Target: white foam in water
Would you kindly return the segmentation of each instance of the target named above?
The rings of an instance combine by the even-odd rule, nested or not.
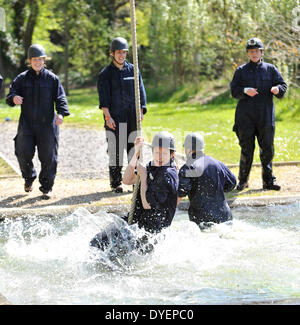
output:
[[[193,223],[189,221],[186,212],[177,212],[171,227],[163,231],[156,239],[157,243],[152,253],[144,255],[135,250],[122,257],[111,258],[112,248],[102,252],[88,246],[90,240],[108,225],[113,223],[118,226],[124,236],[132,227],[126,227],[123,221],[115,215],[100,211],[93,215],[82,207],[69,216],[52,218],[28,216],[16,219],[6,219],[0,223],[0,290],[13,304],[185,304],[230,303],[275,299],[300,298],[300,202],[291,205],[257,208],[234,208],[233,213],[234,219],[232,225],[220,224],[202,231]],[[141,236],[143,231],[133,227]]]

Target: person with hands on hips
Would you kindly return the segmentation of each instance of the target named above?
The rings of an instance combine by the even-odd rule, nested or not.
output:
[[[255,138],[257,138],[258,144],[260,149],[259,153],[262,166],[262,177],[263,189],[270,190],[280,190],[281,188],[276,182],[276,178],[273,173],[272,166],[272,162],[274,155],[275,115],[275,109],[273,97],[282,98],[287,90],[287,85],[280,73],[274,65],[264,62],[262,59],[264,48],[263,42],[258,38],[250,38],[246,44],[246,50],[249,58],[249,62],[238,67],[235,72],[232,80],[230,84],[231,93],[234,98],[238,99],[235,115],[235,121],[233,129],[237,136],[241,150],[239,169],[239,182],[236,190],[241,191],[248,187],[248,180],[252,164],[255,147]]]

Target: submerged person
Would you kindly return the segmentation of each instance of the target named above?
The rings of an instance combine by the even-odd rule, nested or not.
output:
[[[136,181],[136,171],[140,178],[140,182],[137,194],[136,203],[133,215],[133,223],[150,234],[157,234],[167,227],[171,225],[173,219],[175,214],[177,202],[178,178],[178,174],[176,165],[174,161],[175,151],[175,138],[168,132],[162,131],[155,135],[152,142],[152,150],[153,160],[148,163],[145,168],[139,161],[139,153],[144,144],[143,138],[137,136],[134,146],[134,153],[125,171],[123,178],[124,185],[134,185]],[[98,248],[105,249],[109,244],[108,231],[114,238],[121,237],[119,229],[109,228],[97,234],[89,244]],[[147,236],[137,240],[135,244],[140,245],[147,241]],[[122,219],[128,221],[128,215]]]
[[[185,163],[181,168],[179,172],[178,205],[182,198],[187,195],[189,199],[190,203],[188,211],[189,219],[197,224],[201,230],[215,223],[221,223],[232,220],[232,214],[229,206],[225,198],[224,192],[232,191],[236,185],[236,178],[228,168],[221,162],[211,157],[204,154],[204,139],[200,134],[192,133],[186,136],[184,143],[185,153],[187,158]]]
[[[32,161],[35,153],[35,147],[37,147],[38,153],[38,157],[41,163],[41,170],[39,176],[40,190],[43,194],[42,198],[48,199],[53,186],[57,170],[58,141],[59,131],[59,125],[63,124],[64,116],[69,116],[68,104],[66,96],[63,88],[58,77],[53,73],[45,68],[46,53],[43,47],[38,44],[32,44],[28,50],[28,59],[30,64],[30,68],[17,76],[10,86],[10,91],[6,98],[7,104],[11,106],[21,105],[21,112],[19,120],[18,129],[15,139],[15,151],[23,177],[25,180],[24,188],[25,192],[31,192],[33,183],[37,175],[37,173]],[[54,106],[56,110],[57,114],[55,113]]]
[[[263,189],[280,191],[281,187],[276,182],[276,178],[273,173],[272,166],[272,162],[274,155],[275,114],[273,97],[282,98],[287,90],[287,85],[282,76],[275,66],[269,63],[265,63],[262,59],[264,48],[262,41],[258,38],[250,38],[246,44],[246,50],[249,57],[249,62],[237,68],[230,84],[231,92],[232,96],[239,100],[236,109],[233,130],[236,134],[241,148],[239,172],[239,182],[236,190],[241,191],[248,187],[248,180],[252,164],[255,147],[255,136],[257,139],[260,151],[259,152],[262,167],[262,173]]]
[[[107,145],[107,151],[109,158],[109,173],[110,185],[113,192],[119,193],[123,193],[122,182],[122,176],[123,156],[125,150],[127,153],[127,160],[130,162],[134,139],[130,141],[129,137],[132,133],[134,136],[137,127],[135,101],[134,78],[134,65],[126,61],[126,59],[129,49],[126,39],[117,36],[111,43],[110,49],[111,63],[102,70],[99,74],[97,84],[100,105],[99,106],[104,115]],[[142,120],[147,111],[146,102],[146,93],[140,72],[138,72],[139,76],[139,88],[141,107]]]

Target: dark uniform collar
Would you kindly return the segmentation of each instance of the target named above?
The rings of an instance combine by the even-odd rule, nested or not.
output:
[[[171,158],[169,162],[170,163],[165,164],[167,165],[159,166],[160,167],[176,167],[174,158]],[[158,168],[158,166],[155,166],[153,161],[150,161],[147,165],[147,167],[152,168]]]
[[[129,65],[127,61],[125,59],[123,67],[121,70],[116,66],[115,65],[112,60],[111,64],[110,62],[110,66],[118,71],[121,71],[127,69]]]
[[[250,60],[249,63],[250,66],[254,68],[259,67],[263,62],[262,58],[260,61],[256,63]]]
[[[30,66],[29,70],[29,74],[33,77],[38,78],[43,75],[45,71],[45,67],[43,67],[40,71],[38,75],[36,74],[35,70],[33,70]]]

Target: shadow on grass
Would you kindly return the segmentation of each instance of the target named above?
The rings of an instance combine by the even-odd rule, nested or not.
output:
[[[227,194],[226,195],[226,199],[235,199],[239,197],[247,196],[248,197],[252,194],[258,194],[262,192],[266,192],[267,191],[261,188],[262,189],[252,189],[241,191],[236,190],[236,189],[231,192]],[[255,197],[254,195],[253,198]]]
[[[110,191],[105,192],[100,192],[92,193],[84,195],[76,195],[68,197],[55,201],[52,199],[47,200],[43,199],[42,195],[29,198],[25,200],[17,202],[17,200],[24,198],[27,195],[22,195],[12,196],[0,201],[0,208],[18,208],[26,206],[35,209],[43,208],[51,206],[59,206],[70,205],[68,206],[83,204],[89,204],[93,202],[98,202],[105,198],[112,198],[112,203],[114,197],[117,197],[127,195],[132,192],[114,193]],[[38,202],[44,202],[44,204],[39,204],[41,203],[35,204]]]

